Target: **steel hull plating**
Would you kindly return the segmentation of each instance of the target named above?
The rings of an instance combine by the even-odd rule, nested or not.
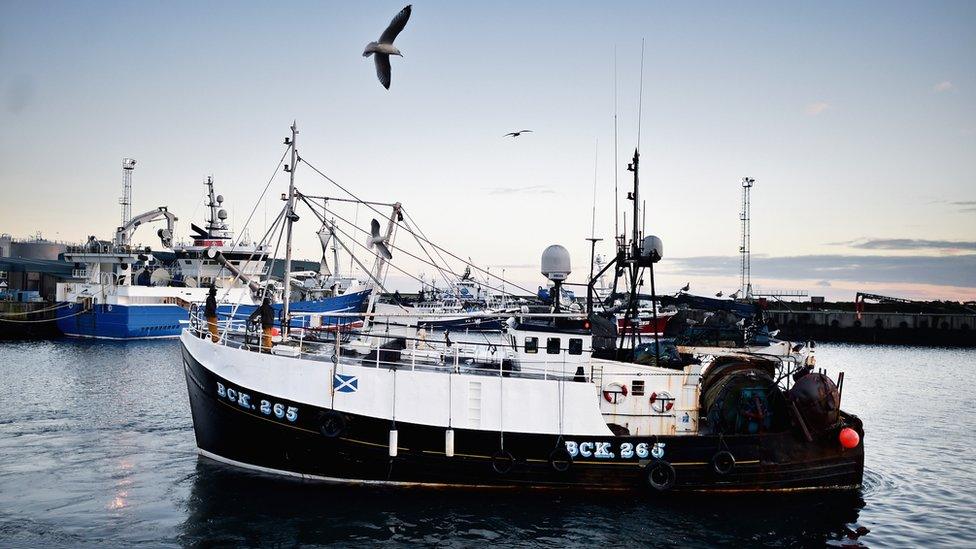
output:
[[[861,484],[863,473],[863,444],[852,450],[843,450],[832,435],[809,444],[795,433],[737,436],[606,437],[512,433],[501,433],[471,429],[454,429],[454,457],[445,455],[445,428],[397,422],[398,444],[396,458],[389,455],[391,421],[344,412],[344,425],[339,435],[328,437],[321,431],[329,410],[261,393],[218,376],[193,357],[183,344],[182,353],[197,444],[203,454],[239,466],[332,482],[444,485],[463,487],[501,487],[612,489],[619,490],[648,489],[648,466],[658,462],[653,458],[601,459],[577,456],[566,471],[558,471],[550,461],[553,450],[566,447],[566,442],[604,444],[618,455],[623,444],[663,444],[663,459],[676,471],[672,490],[703,491],[747,491],[854,488]],[[282,411],[293,405],[299,412],[295,422],[260,412],[264,401],[281,405]],[[736,464],[724,475],[716,472],[711,459],[723,449],[735,456]],[[227,397],[228,393],[247,393],[250,401],[244,405]],[[503,444],[515,461],[498,456]]]

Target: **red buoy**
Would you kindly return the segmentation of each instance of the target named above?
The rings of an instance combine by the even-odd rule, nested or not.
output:
[[[853,429],[849,427],[844,427],[839,434],[839,439],[840,443],[844,448],[849,449],[855,448],[859,445],[860,439],[859,434]]]

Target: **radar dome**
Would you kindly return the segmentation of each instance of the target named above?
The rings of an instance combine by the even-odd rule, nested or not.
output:
[[[570,259],[570,255],[566,248],[560,245],[551,245],[544,250],[541,260],[541,273],[549,279],[553,281],[561,281],[566,279],[571,272]]]
[[[649,258],[652,262],[656,262],[663,258],[663,242],[659,237],[651,235],[644,238],[642,242],[641,251],[641,255],[645,258]]]
[[[219,204],[223,202],[224,201],[224,197],[221,195],[217,195],[216,200],[218,203]]]
[[[223,220],[227,219],[228,215],[225,209],[220,209],[218,212],[218,218],[222,220]]]
[[[150,278],[150,282],[152,286],[167,286],[171,280],[169,272],[164,269],[155,269]]]

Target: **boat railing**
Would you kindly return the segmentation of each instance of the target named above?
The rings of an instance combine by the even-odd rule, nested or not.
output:
[[[279,317],[272,330],[271,345],[267,345],[259,323],[224,312],[218,312],[216,327],[218,333],[217,344],[265,353],[337,361],[341,358],[362,365],[380,368],[443,371],[459,373],[583,381],[592,380],[590,360],[591,348],[574,349],[562,344],[557,353],[543,353],[536,360],[519,354],[516,345],[502,336],[502,331],[493,331],[494,341],[487,333],[439,332],[428,335],[419,327],[425,315],[414,313],[293,313],[286,324]],[[190,330],[200,338],[212,337],[208,321],[203,315],[203,307],[195,305],[190,308]],[[579,314],[519,313],[519,317],[538,318],[581,318]],[[418,322],[415,326],[382,322],[390,318],[407,317]],[[465,317],[498,318],[505,315],[485,313],[465,313]],[[282,325],[291,324],[287,345],[282,337]],[[362,329],[365,319],[382,330]]]
[[[403,369],[464,374],[598,383],[603,374],[604,362],[592,358],[592,348],[573,349],[561,344],[557,354],[542,346],[537,358],[519,351],[517,342],[512,342],[503,331],[494,332],[496,339],[492,340],[485,333],[470,334],[464,339],[452,339],[453,332],[426,334],[416,325],[383,323],[382,318],[397,317],[424,318],[416,313],[293,313],[286,324],[279,316],[273,328],[269,346],[259,322],[232,313],[218,312],[216,344],[274,355],[397,370]],[[649,371],[646,364],[632,364],[632,371],[619,370],[625,363],[617,363],[614,374],[638,376],[686,376],[682,369]],[[190,330],[200,338],[211,338],[210,326],[202,314],[203,307],[192,306]],[[803,361],[791,356],[783,358],[776,376],[788,385],[790,376],[804,366]],[[579,314],[521,313],[516,316],[534,318],[581,318]],[[469,313],[469,317],[500,318],[499,314]],[[282,327],[290,322],[291,328],[284,338]],[[365,327],[364,320],[372,320],[372,327]]]

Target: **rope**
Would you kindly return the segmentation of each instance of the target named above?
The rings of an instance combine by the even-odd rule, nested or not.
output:
[[[306,159],[300,158],[300,161],[304,162],[311,169],[346,193],[378,214],[385,217],[385,215],[369,203],[364,201],[347,189],[309,163]],[[425,237],[421,233],[421,238],[435,249],[441,251],[459,261],[485,274],[491,275],[490,272],[466,260],[439,246]],[[512,286],[533,295],[533,291],[513,283],[511,281],[503,280]],[[406,227],[399,221],[394,222],[409,233],[414,234],[410,229]]]
[[[67,303],[63,303],[54,306],[42,309],[31,311],[22,312],[0,313],[0,316],[26,316],[45,312],[59,309],[65,307],[71,304]]]
[[[64,316],[50,319],[30,320],[20,320],[4,319],[0,318],[0,322],[14,323],[23,324],[31,324],[51,322],[55,322],[59,320],[76,316],[83,314],[90,311],[82,310],[82,311]]]
[[[325,208],[324,206],[314,205],[302,196],[304,202],[310,206],[317,217],[323,218],[314,208],[322,208],[326,215],[330,215],[348,225],[354,229],[365,234],[370,235],[371,233],[362,228],[357,226],[333,210]],[[434,263],[429,262],[418,256],[402,248],[391,243],[387,243],[389,247],[410,257],[422,263],[433,267],[439,270],[442,269]],[[408,277],[421,283],[422,286],[429,286],[433,289],[437,289],[434,285],[419,278],[388,262],[389,266]],[[376,257],[376,253],[357,241],[353,236],[337,227],[337,230]],[[516,296],[516,294],[504,291],[497,287],[492,286],[488,284],[482,284],[488,289]],[[445,271],[460,279],[459,274],[448,269]],[[404,227],[405,230],[416,238],[416,234],[412,232],[409,228]]]

